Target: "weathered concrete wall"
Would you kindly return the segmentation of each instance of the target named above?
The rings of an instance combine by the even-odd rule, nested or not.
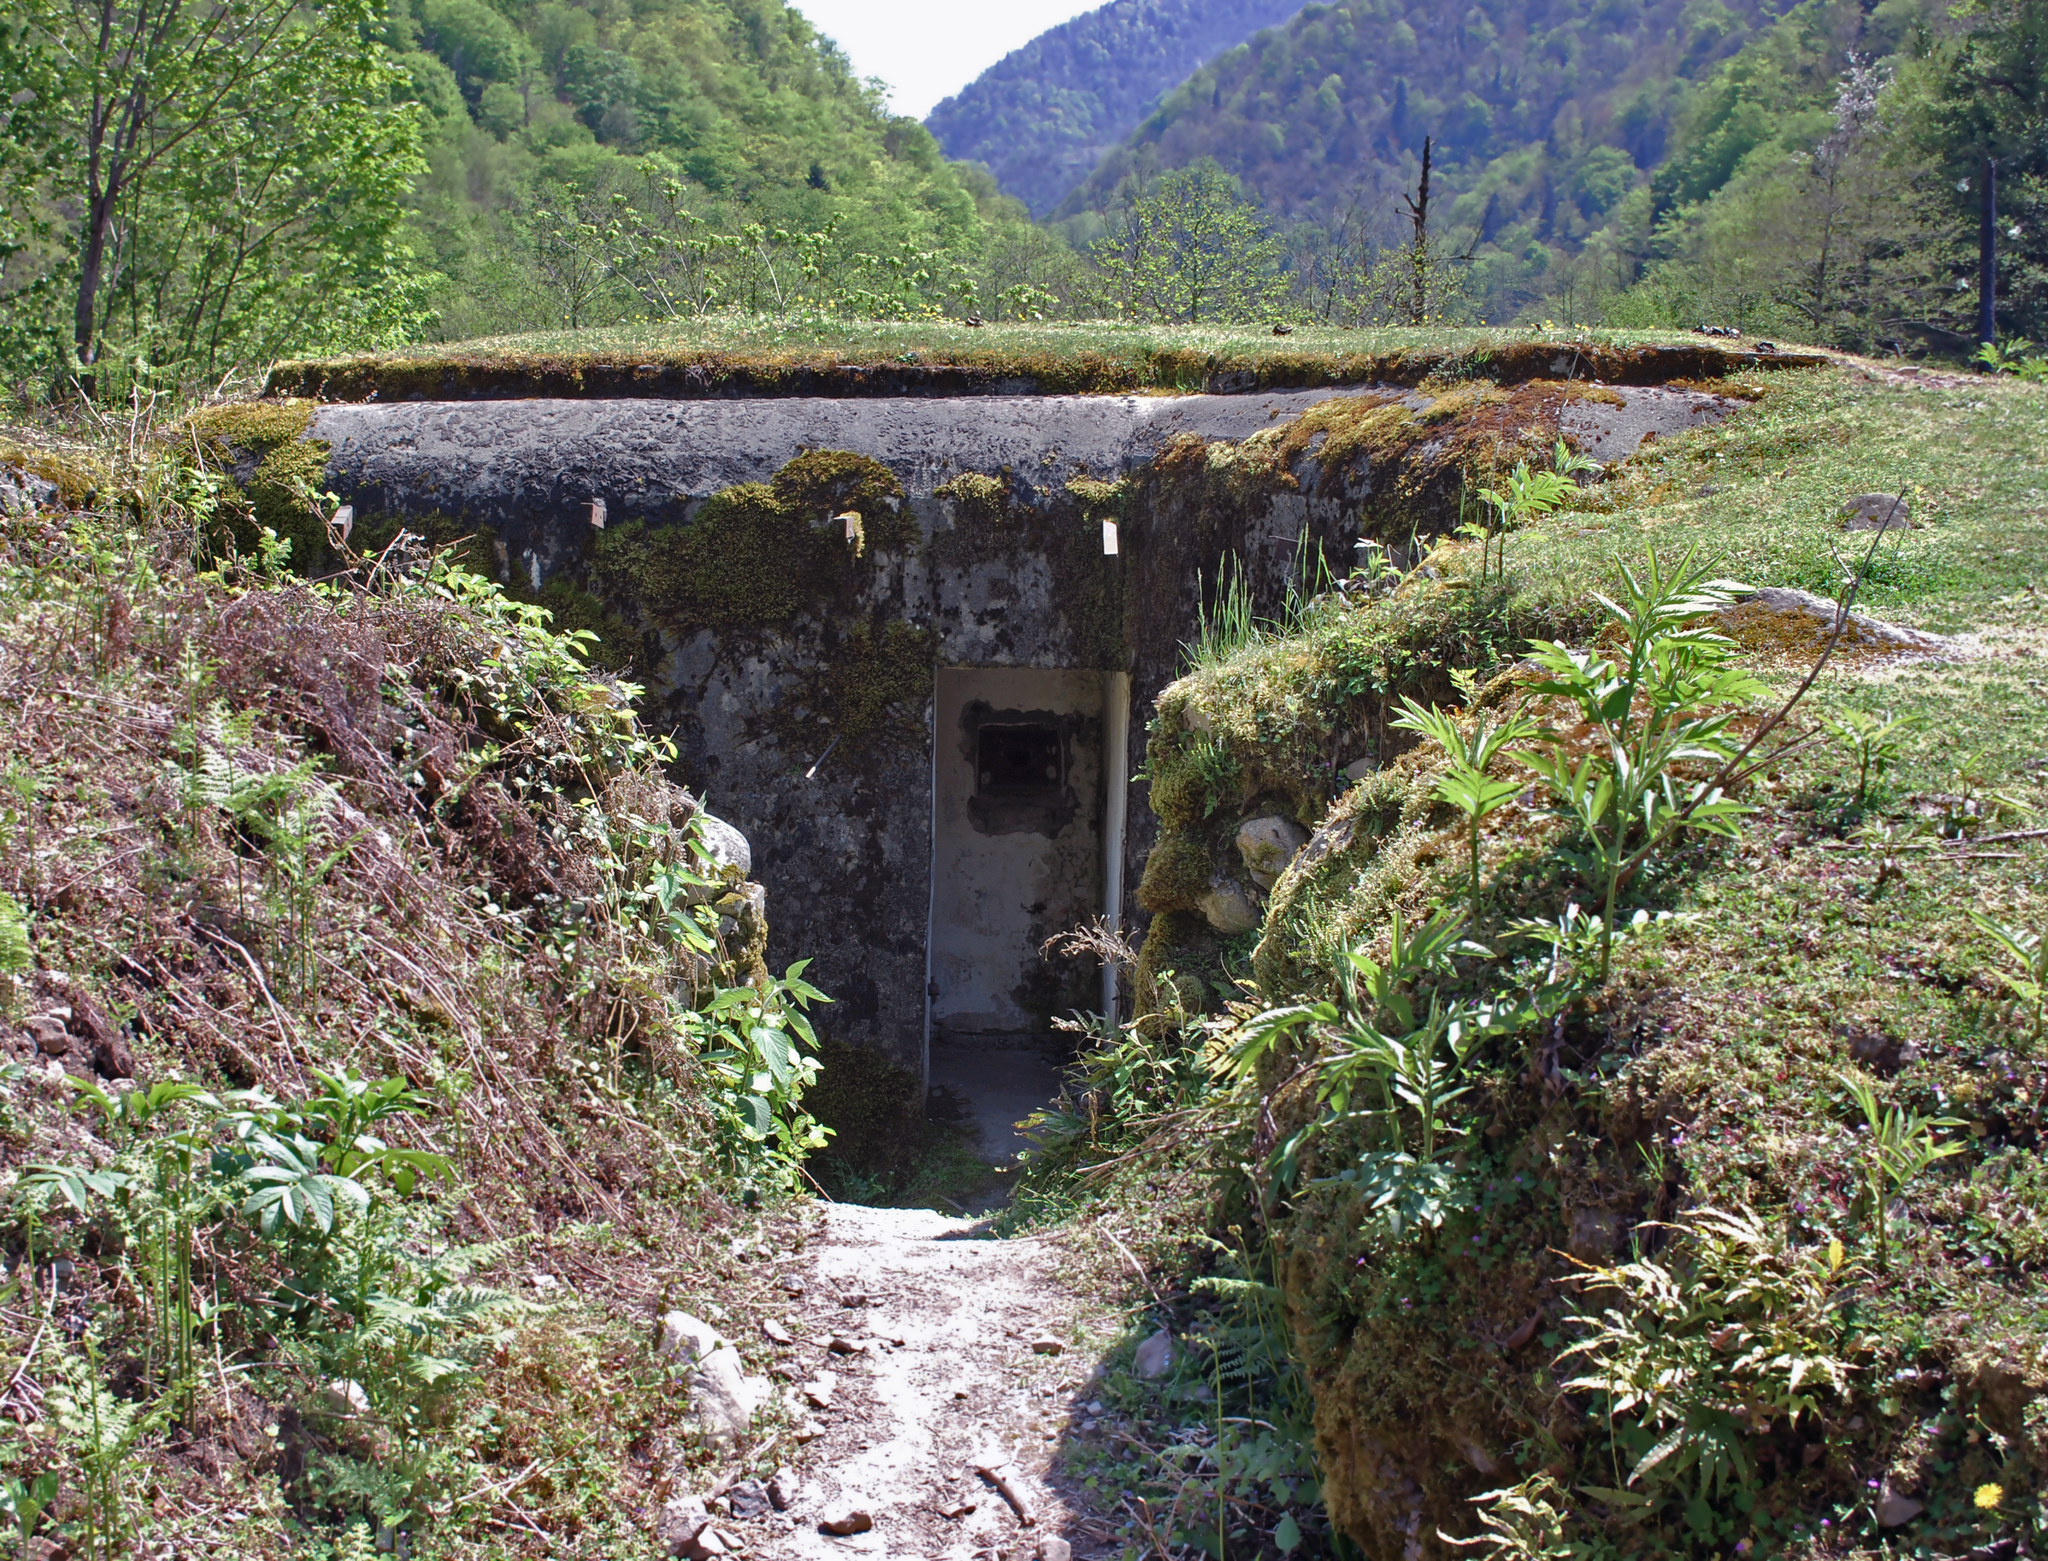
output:
[[[1102,555],[1099,517],[1065,487],[1077,475],[1111,483],[1137,470],[1175,438],[1238,439],[1334,394],[1311,391],[1262,396],[985,398],[959,402],[803,400],[697,403],[558,401],[324,406],[308,432],[333,448],[328,482],[363,516],[437,517],[442,534],[487,529],[502,577],[557,607],[557,584],[594,597],[642,638],[650,723],[678,736],[681,774],[750,837],[771,901],[771,964],[810,956],[812,978],[837,1000],[822,1022],[839,1039],[880,1047],[906,1066],[922,1066],[931,831],[931,693],[936,666],[1109,670],[1129,663],[1123,599],[1130,571],[1169,570],[1191,600],[1198,569],[1212,579],[1223,548],[1292,559],[1299,514],[1250,515],[1216,535],[1207,556],[1174,544]],[[828,573],[770,550],[733,568],[805,574],[777,618],[719,606],[699,625],[663,595],[671,571],[645,556],[652,541],[708,525],[707,504],[749,484],[768,484],[805,450],[851,452],[880,463],[902,488],[868,515],[858,554],[833,517],[847,496],[824,494],[803,519],[841,555]],[[936,494],[962,472],[997,477],[1002,496],[991,505]],[[592,527],[591,500],[604,502],[604,530]],[[1146,650],[1170,666],[1172,643]]]
[[[677,737],[680,778],[747,833],[771,901],[772,963],[811,957],[811,977],[838,1001],[822,1016],[828,1032],[920,1068],[926,1017],[934,676],[938,666],[1131,672],[1131,754],[1144,752],[1144,723],[1226,555],[1244,562],[1260,612],[1274,611],[1306,539],[1343,573],[1361,529],[1435,514],[1455,424],[1431,422],[1440,407],[1480,407],[1511,432],[1541,414],[1608,457],[1713,414],[1714,396],[1660,390],[1569,402],[1556,384],[1508,393],[1316,390],[1239,395],[695,401],[552,399],[321,405],[306,435],[330,446],[326,483],[354,506],[366,534],[397,520],[439,539],[478,535],[501,577],[570,624],[598,629],[607,652],[649,683],[642,714]],[[1365,415],[1405,418],[1400,467],[1337,432],[1285,445],[1285,430],[1341,413],[1340,396]],[[1126,923],[1153,823],[1140,786],[1132,791],[1124,870]],[[1103,554],[1103,519],[1120,526],[1119,554]],[[1420,461],[1439,488],[1401,475]]]

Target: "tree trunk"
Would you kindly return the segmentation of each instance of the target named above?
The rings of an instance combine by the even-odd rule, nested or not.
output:
[[[1995,311],[1997,278],[1996,251],[1996,192],[1997,160],[1987,158],[1984,167],[1980,212],[1979,302],[1978,339],[1981,344],[1994,344],[1996,339]]]
[[[106,190],[93,196],[89,201],[84,245],[82,251],[74,324],[76,350],[80,363],[90,365],[96,360],[97,293],[104,264],[106,238],[119,188],[111,182]]]

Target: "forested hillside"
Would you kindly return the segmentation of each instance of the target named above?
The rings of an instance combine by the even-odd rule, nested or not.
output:
[[[556,3],[491,7],[479,0],[413,0],[387,23],[428,117],[418,219],[446,281],[435,294],[444,338],[547,324],[606,323],[603,302],[589,319],[577,284],[591,229],[603,230],[630,201],[652,259],[758,223],[771,251],[773,234],[834,231],[837,252],[887,256],[978,247],[995,192],[985,179],[946,165],[929,134],[912,120],[890,119],[880,100],[798,11],[775,0],[661,0],[627,10]]]
[[[1208,156],[1237,174],[1279,215],[1321,214],[1405,177],[1429,135],[1443,176],[1469,181],[1496,158],[1544,148],[1552,197],[1603,211],[1628,189],[1627,170],[1660,162],[1687,83],[1701,80],[1772,18],[1769,0],[1739,0],[1732,6],[1688,0],[1500,0],[1466,9],[1355,0],[1351,4],[1309,7],[1290,24],[1209,61],[1169,96],[1120,153],[1106,160],[1068,208],[1105,195],[1148,153],[1170,167]],[[1496,223],[1546,199],[1534,189],[1518,191]]]
[[[216,30],[154,0],[132,7],[140,51],[53,0],[32,0],[0,43],[0,355],[13,379],[79,364],[210,376],[289,351],[614,321],[851,296],[855,310],[889,312],[926,293],[972,299],[963,261],[984,259],[997,230],[1025,231],[1023,215],[980,171],[949,165],[917,122],[891,118],[833,45],[781,0],[661,0],[629,10],[543,1],[399,0],[383,11],[355,0],[314,8],[257,0]]]
[[[1483,318],[1510,319],[1529,310],[1639,324],[1715,320],[1871,346],[1884,339],[1963,345],[1973,318],[1980,163],[2000,156],[2007,296],[2017,305],[2011,329],[2036,333],[2042,175],[2048,168],[2041,7],[2019,2],[1950,9],[1904,0],[1873,6],[1810,0],[1787,12],[1714,3],[1494,3],[1453,11],[1356,0],[1315,7],[1194,72],[1062,206],[1083,234],[1117,213],[1152,172],[1214,160],[1281,225],[1294,225],[1293,269],[1341,296],[1344,269],[1408,235],[1425,139],[1433,151],[1433,238],[1439,258],[1460,267],[1460,296]]]
[[[1216,55],[1296,13],[1300,0],[1115,0],[1050,30],[1008,56],[933,110],[925,122],[950,157],[986,164],[1005,191],[1025,201],[1035,215],[1045,215],[1128,134],[1159,97]]]

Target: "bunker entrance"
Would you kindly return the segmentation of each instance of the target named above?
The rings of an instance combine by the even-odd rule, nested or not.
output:
[[[940,668],[936,681],[927,1047],[929,1087],[952,1095],[971,1110],[991,1160],[1010,1160],[1023,1145],[1012,1125],[1057,1094],[1059,1068],[1072,1051],[1052,1025],[1054,1015],[1104,1006],[1100,971],[1082,962],[1040,953],[1046,939],[1089,921],[1106,907],[1121,811],[1110,806],[1104,761],[1106,705],[1120,712],[1121,674],[1035,668]]]

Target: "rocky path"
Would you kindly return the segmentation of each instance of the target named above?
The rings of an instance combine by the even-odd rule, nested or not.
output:
[[[978,1224],[921,1211],[826,1204],[783,1324],[795,1341],[781,1354],[810,1424],[799,1429],[811,1438],[792,1458],[786,1510],[745,1525],[748,1556],[764,1561],[899,1557],[1061,1561],[1109,1550],[1110,1525],[1094,1517],[1079,1486],[1062,1481],[1062,1447],[1094,1430],[1092,1384],[1118,1316],[1078,1294],[1068,1255],[1056,1239],[984,1240]]]

